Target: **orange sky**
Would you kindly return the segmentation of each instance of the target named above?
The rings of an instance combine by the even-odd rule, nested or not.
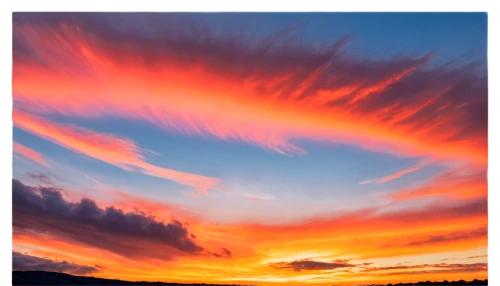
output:
[[[130,280],[182,282],[317,285],[403,282],[427,280],[487,279],[488,226],[486,169],[488,162],[487,125],[483,120],[487,98],[486,79],[469,66],[451,67],[434,64],[435,54],[375,60],[345,53],[348,37],[321,49],[279,46],[266,52],[266,42],[249,43],[210,34],[192,38],[170,34],[167,28],[153,40],[141,34],[120,34],[112,24],[104,24],[98,30],[88,16],[33,18],[20,14],[14,20],[15,43],[13,72],[14,171],[14,212],[13,249],[20,261],[43,261],[43,269],[61,269],[69,273]],[[211,151],[197,155],[196,144],[188,140],[227,146],[235,170],[239,170],[238,155],[248,152],[247,160],[269,156],[250,167],[258,171],[284,157],[298,158],[295,164],[322,163],[316,152],[336,152],[334,158],[342,158],[342,145],[358,162],[342,162],[356,182],[321,167],[310,173],[286,173],[291,183],[280,181],[271,187],[284,191],[265,193],[258,181],[245,180],[222,168],[229,156]],[[258,211],[266,202],[286,208],[296,179],[318,205],[294,196],[288,210],[301,218],[283,222]],[[341,198],[329,208],[325,197],[322,205],[321,179],[332,177],[331,189],[340,189],[349,200],[360,204],[343,204]],[[366,165],[383,170],[357,180]],[[283,164],[268,176],[289,172],[289,166]],[[245,151],[229,151],[233,144],[243,144]],[[144,135],[126,131],[144,125]],[[243,211],[249,202],[256,204],[255,212]],[[281,209],[270,207],[265,210],[278,216]],[[175,146],[172,136],[186,141]],[[148,137],[149,127],[158,137]],[[362,194],[359,188],[374,189]],[[135,177],[140,187],[130,183]],[[71,265],[60,268],[63,260]],[[317,147],[324,143],[328,151]]]

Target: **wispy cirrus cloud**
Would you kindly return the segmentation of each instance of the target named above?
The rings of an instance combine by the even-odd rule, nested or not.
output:
[[[487,263],[456,264],[440,263],[434,264],[426,264],[408,265],[386,266],[380,266],[366,267],[361,271],[366,272],[383,272],[379,275],[404,274],[423,274],[428,271],[429,272],[449,272],[453,271],[460,272],[461,270],[470,271],[482,271],[487,270]],[[392,270],[406,270],[401,272],[397,272],[383,273],[385,271],[389,271]]]
[[[94,14],[32,15],[19,13],[14,16],[14,56],[13,95],[17,107],[42,113],[57,113],[69,116],[94,117],[111,116],[150,122],[172,132],[242,141],[285,154],[303,154],[307,151],[294,143],[293,139],[327,140],[332,142],[356,145],[367,149],[407,156],[431,155],[438,158],[457,158],[481,164],[487,163],[487,77],[478,64],[429,66],[430,56],[404,56],[381,60],[365,59],[349,54],[346,38],[325,46],[311,46],[296,40],[289,34],[283,32],[267,38],[220,35],[201,24],[179,25],[178,19],[141,14],[125,17],[118,14],[98,15]],[[141,32],[147,26],[148,34]],[[123,25],[131,28],[123,31]]]
[[[21,155],[23,157],[50,168],[50,166],[45,160],[42,154],[34,150],[19,143],[14,142],[13,145],[13,149],[14,153]]]
[[[191,186],[201,193],[207,193],[209,189],[214,189],[219,181],[218,179],[199,175],[182,172],[153,165],[146,162],[142,154],[143,150],[132,141],[112,134],[100,133],[92,130],[71,125],[58,123],[30,114],[21,111],[13,110],[13,121],[15,126],[75,152],[81,153],[91,157],[111,164],[128,171],[137,171],[149,175],[164,178],[184,185]]]
[[[486,273],[488,270],[488,264],[486,263],[455,264],[439,263],[441,264],[428,264],[418,265],[403,267],[385,267],[377,269],[367,269],[367,272],[373,271],[384,270],[389,270],[392,268],[397,270],[408,269],[408,270],[393,272],[381,272],[374,275],[384,276],[405,275],[419,275],[446,274],[461,273],[463,274],[469,272],[482,273]]]
[[[466,260],[473,259],[484,258],[486,261],[488,256],[487,254],[483,255],[477,255],[465,257],[461,257],[441,259],[440,261],[442,262],[442,261],[459,260]]]
[[[453,223],[455,227],[464,227],[472,225],[484,225],[487,221],[488,206],[486,198],[453,201],[447,204],[437,202],[422,207],[387,210],[383,208],[372,208],[333,214],[325,214],[299,222],[287,224],[245,224],[234,226],[234,231],[250,240],[281,239],[291,239],[296,240],[309,239],[314,236],[316,239],[334,237],[338,235],[347,236],[353,236],[365,234],[369,232],[380,233],[392,233],[405,231],[410,233],[417,231],[436,231],[448,223]]]
[[[47,185],[53,186],[53,177],[55,177],[55,176],[49,173],[44,173],[40,172],[36,173],[31,173],[29,172],[25,174],[27,178],[37,181],[40,183]]]
[[[431,235],[426,238],[420,240],[416,240],[409,243],[410,246],[429,244],[446,242],[447,243],[452,243],[457,241],[470,239],[473,238],[487,238],[488,232],[487,226],[481,228],[475,229],[468,231],[460,231],[449,233],[445,235]]]
[[[384,197],[391,200],[395,203],[400,202],[425,198],[440,197],[446,197],[456,199],[487,198],[488,187],[486,170],[483,168],[476,168],[469,166],[463,167],[453,168],[434,177],[424,184],[420,186],[401,190],[384,195]]]
[[[375,182],[378,183],[384,183],[401,177],[405,175],[419,170],[430,163],[428,160],[424,160],[413,166],[409,168],[402,170],[390,175],[379,178],[378,178],[367,180],[360,182],[360,184],[366,184]]]

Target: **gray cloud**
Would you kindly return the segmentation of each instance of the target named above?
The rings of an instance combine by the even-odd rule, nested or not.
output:
[[[168,223],[157,221],[154,217],[147,215],[139,210],[133,213],[126,213],[119,209],[112,207],[102,209],[91,199],[85,198],[75,203],[66,201],[59,190],[49,187],[29,187],[17,180],[13,180],[13,221],[14,231],[23,232],[44,233],[91,246],[105,249],[122,255],[134,257],[141,256],[169,259],[176,255],[199,254],[203,252],[204,248],[198,245],[184,224],[175,220]]]
[[[334,260],[330,262],[325,262],[315,261],[308,259],[298,260],[290,262],[283,262],[273,263],[269,265],[272,267],[278,269],[290,269],[298,272],[304,270],[331,270],[340,268],[355,267],[356,265],[349,263],[349,260],[345,259],[340,259]]]
[[[232,256],[232,252],[229,250],[223,247],[219,253],[213,252],[208,251],[209,254],[215,257],[219,258],[223,257],[226,258],[231,258]]]
[[[367,273],[378,276],[382,275],[408,274],[419,274],[464,272],[486,271],[488,267],[487,263],[455,264],[444,263],[432,264],[423,264],[411,265],[405,262],[390,266],[370,266],[374,263],[360,263],[356,264],[350,263],[350,259],[341,259],[333,260],[329,262],[317,261],[310,259],[305,259],[288,262],[280,262],[268,264],[271,267],[277,269],[289,269],[296,272],[305,271],[313,271],[317,270],[321,271],[338,269],[339,272],[345,272],[349,273],[354,271],[358,272]],[[393,271],[389,274],[386,271]]]
[[[59,261],[53,260],[46,258],[42,258],[25,254],[18,252],[12,252],[13,262],[13,270],[30,271],[44,271],[61,272],[78,275],[90,274],[99,271],[98,266],[92,266],[82,265],[71,263],[64,261]]]
[[[52,180],[52,179],[54,176],[50,174],[41,172],[33,173],[28,172],[24,175],[30,179],[37,181],[40,183],[47,185],[53,186],[54,184]]]

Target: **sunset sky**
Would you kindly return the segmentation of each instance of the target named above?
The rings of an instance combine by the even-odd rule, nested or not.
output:
[[[385,283],[433,280],[486,279],[488,266],[487,166],[488,162],[487,14],[483,13],[228,13],[224,14],[126,13],[13,13],[13,266],[15,270],[42,270],[126,280],[274,285]]]

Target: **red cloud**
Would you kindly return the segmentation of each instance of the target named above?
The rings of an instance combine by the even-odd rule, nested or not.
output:
[[[306,152],[293,143],[294,139],[324,140],[357,145],[368,149],[410,156],[427,155],[438,158],[458,158],[481,164],[487,163],[487,80],[474,65],[426,67],[431,56],[418,58],[404,57],[378,61],[357,58],[343,51],[345,39],[329,47],[317,48],[288,41],[278,35],[274,38],[257,40],[252,44],[243,39],[212,35],[206,28],[176,31],[174,27],[184,27],[157,21],[152,37],[138,33],[132,26],[129,32],[119,31],[112,25],[96,16],[91,21],[84,16],[51,17],[36,19],[20,14],[14,20],[14,53],[13,94],[16,105],[20,108],[45,113],[56,113],[82,117],[113,116],[151,122],[167,130],[193,135],[218,137],[223,140],[239,140],[285,154],[301,154]],[[118,17],[117,22],[130,24]]]

